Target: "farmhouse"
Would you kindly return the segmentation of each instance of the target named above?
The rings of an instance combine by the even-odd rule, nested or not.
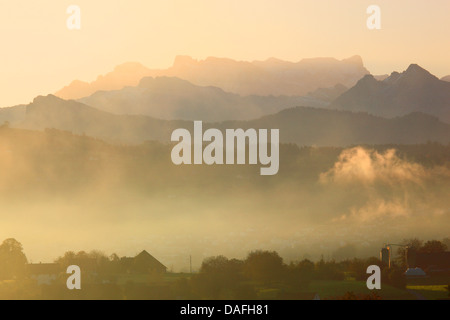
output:
[[[146,251],[144,250],[133,258],[125,257],[120,259],[121,266],[124,273],[145,274],[151,273],[152,274],[161,274],[166,273],[167,269],[164,265]]]
[[[28,274],[30,278],[36,280],[38,285],[51,285],[55,281],[56,281],[58,277],[61,272],[61,266],[56,263],[41,263],[37,264],[28,264],[26,268]]]

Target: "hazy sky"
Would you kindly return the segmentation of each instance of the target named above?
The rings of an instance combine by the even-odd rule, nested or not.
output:
[[[203,59],[209,56],[227,57],[239,60],[263,60],[272,57],[293,61],[312,57],[329,56],[341,59],[357,54],[362,56],[368,69],[375,74],[389,73],[394,70],[402,71],[411,63],[418,63],[439,77],[450,74],[450,61],[448,57],[450,50],[450,0],[421,1],[415,0],[348,0],[344,1],[330,0],[190,0],[97,0],[93,1],[81,0],[0,1],[0,38],[1,48],[0,71],[0,107],[30,102],[36,95],[52,93],[76,79],[92,81],[100,74],[104,74],[123,62],[136,61],[153,68],[165,68],[171,65],[175,56],[181,54]],[[69,31],[66,26],[66,8],[72,4],[80,5],[82,12],[82,29],[78,31]],[[382,10],[382,30],[371,31],[366,28],[366,9],[371,4],[378,4]]]

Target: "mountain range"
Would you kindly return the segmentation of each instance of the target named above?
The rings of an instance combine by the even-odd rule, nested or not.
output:
[[[0,108],[0,125],[6,123],[4,122],[11,123],[16,123],[21,121],[25,118],[26,114],[26,105],[17,105],[19,106],[12,107]]]
[[[301,97],[293,96],[241,96],[237,94],[226,92],[219,88],[210,86],[206,87],[194,85],[187,81],[172,77],[146,77],[141,80],[138,86],[132,87],[126,87],[120,90],[104,91],[99,91],[90,96],[77,100],[80,102],[100,110],[116,114],[145,115],[167,120],[181,119],[186,120],[221,121],[228,120],[251,120],[265,115],[272,114],[287,108],[303,105],[318,107],[322,107],[328,104],[325,100],[332,94],[331,89],[322,95]],[[345,86],[340,86],[336,91],[345,90]]]
[[[99,76],[96,80],[90,83],[77,80],[57,92],[56,96],[66,99],[78,99],[89,96],[98,91],[118,90],[128,86],[137,86],[143,77],[177,77],[199,86],[216,86],[227,92],[243,95],[260,95],[264,96],[273,95],[284,95],[303,96],[316,89],[332,87],[338,84],[351,87],[360,79],[369,72],[364,66],[360,56],[355,56],[342,60],[331,58],[319,58],[305,59],[295,63],[272,58],[265,61],[257,61],[249,62],[220,58],[210,57],[201,61],[185,56],[177,56],[172,67],[165,69],[152,70],[138,63],[127,63],[119,66],[113,71],[103,76]]]
[[[450,125],[440,121],[435,117],[421,113],[413,113],[406,116],[389,119],[375,116],[365,113],[360,113],[304,107],[297,107],[284,110],[272,115],[265,116],[251,121],[229,121],[204,124],[204,129],[211,128],[227,129],[238,128],[255,128],[280,129],[280,142],[285,143],[295,143],[299,145],[336,146],[346,146],[358,144],[412,144],[434,141],[446,144],[450,142]],[[169,144],[171,133],[178,128],[184,128],[192,130],[193,121],[163,120],[141,115],[116,115],[96,109],[75,101],[67,101],[50,95],[45,97],[40,96],[27,106],[25,118],[13,124],[22,129],[42,130],[50,128],[70,131],[76,134],[84,134],[112,142],[137,144],[150,140],[156,140]]]
[[[218,122],[229,120],[249,120],[275,113],[288,108],[299,106],[318,107],[358,112],[363,111],[375,115],[389,118],[406,115],[413,112],[421,112],[435,116],[450,124],[450,83],[439,79],[421,67],[412,63],[403,73],[393,72],[389,77],[366,75],[349,89],[341,84],[326,88],[318,88],[304,96],[259,96],[255,95],[245,96],[227,92],[217,87],[207,86],[198,86],[182,79],[171,77],[147,77],[142,79],[138,86],[109,91],[99,91],[92,95],[78,100],[78,101],[101,110],[116,114],[145,115],[167,120],[198,120]]]
[[[406,71],[401,73],[397,72],[393,72],[389,77],[382,81],[376,80],[373,76],[369,75],[364,76],[355,86],[344,93],[331,103],[330,108],[335,108],[340,110],[355,111],[364,111],[372,114],[392,118],[390,117],[402,116],[414,112],[421,112],[433,115],[450,124],[450,83],[439,79],[421,67],[415,64],[411,64]]]
[[[280,140],[284,143],[294,143],[298,145],[335,146],[346,146],[362,144],[408,144],[425,143],[430,140],[446,144],[450,141],[450,125],[442,122],[435,117],[419,112],[409,114],[405,116],[388,119],[361,112],[353,112],[303,107],[298,107],[284,110],[276,114],[245,122],[225,122],[217,125],[218,128],[257,128],[267,128],[280,129]]]
[[[308,59],[295,63],[272,59],[264,61],[244,62],[227,59],[211,58],[201,61],[179,56],[172,67],[164,70],[152,70],[134,63],[119,66],[112,72],[91,83],[76,82],[60,91],[58,95],[79,100],[65,99],[52,95],[36,97],[31,104],[0,109],[0,124],[6,122],[15,127],[36,130],[51,128],[70,131],[76,134],[84,134],[112,142],[137,144],[151,139],[168,143],[172,131],[178,128],[192,128],[192,120],[204,120],[204,128],[255,128],[280,129],[281,142],[303,145],[334,146],[345,146],[359,144],[410,144],[434,141],[446,144],[450,142],[450,82],[438,78],[416,64],[412,64],[402,73],[394,72],[388,76],[372,76],[364,67],[361,58],[357,56],[341,61],[329,58]]]
[[[450,77],[439,79],[418,65],[412,64],[403,73],[395,72],[389,75],[374,76],[364,67],[361,57],[355,56],[341,61],[331,58],[304,59],[297,63],[288,62],[272,58],[265,61],[244,62],[212,57],[200,61],[184,56],[178,56],[171,68],[160,70],[149,69],[138,63],[129,63],[118,66],[111,72],[91,83],[76,81],[55,95],[67,99],[73,99],[101,110],[116,114],[143,115],[169,120],[202,120],[206,121],[249,120],[278,112],[284,109],[299,106],[319,107],[350,111],[364,111],[374,115],[391,118],[408,114],[412,112],[421,112],[436,116],[445,122],[450,123]]]

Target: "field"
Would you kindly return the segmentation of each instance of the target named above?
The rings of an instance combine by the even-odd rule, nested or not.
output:
[[[365,282],[360,281],[348,280],[342,281],[316,281],[312,282],[309,289],[319,294],[322,299],[334,298],[335,297],[340,297],[344,295],[348,292],[352,292],[355,294],[363,294],[367,295],[372,293],[372,291],[368,289]],[[379,291],[373,291],[378,295],[387,300],[411,300],[416,299],[409,292],[386,285],[382,285],[382,289]]]
[[[368,289],[365,282],[352,280],[334,281],[321,281],[317,280],[310,283],[308,289],[294,292],[291,291],[287,298],[290,299],[300,299],[311,300],[315,298],[317,293],[319,298],[323,300],[339,298],[345,295],[346,293],[351,292],[357,295],[361,294],[368,295],[374,292]],[[416,300],[415,296],[406,290],[398,289],[388,285],[384,285],[380,291],[373,291],[384,300]],[[264,289],[260,289],[258,293],[258,298],[263,299],[275,299],[283,289],[281,288],[274,288],[270,289],[266,288]]]
[[[252,283],[257,289],[257,293],[258,299],[265,299],[269,300],[278,299],[290,299],[311,300],[318,296],[321,299],[333,299],[344,296],[346,293],[351,292],[357,295],[363,294],[368,295],[374,292],[384,300],[412,300],[423,299],[428,300],[449,299],[448,289],[448,285],[442,284],[449,279],[445,278],[434,278],[432,279],[419,279],[409,280],[406,289],[400,289],[387,285],[383,285],[380,291],[372,291],[368,289],[364,281],[357,281],[353,279],[349,279],[341,281],[327,281],[317,280],[311,281],[307,289],[297,290],[287,289],[281,285],[266,286],[261,284]],[[193,275],[187,274],[169,273],[165,275],[163,282],[172,283],[180,279],[188,279]]]

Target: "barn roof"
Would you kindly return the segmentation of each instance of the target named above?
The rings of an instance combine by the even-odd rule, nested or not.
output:
[[[136,260],[134,261],[145,261],[161,268],[168,269],[164,265],[150,254],[145,250],[142,251],[142,252],[137,255],[134,259]]]

